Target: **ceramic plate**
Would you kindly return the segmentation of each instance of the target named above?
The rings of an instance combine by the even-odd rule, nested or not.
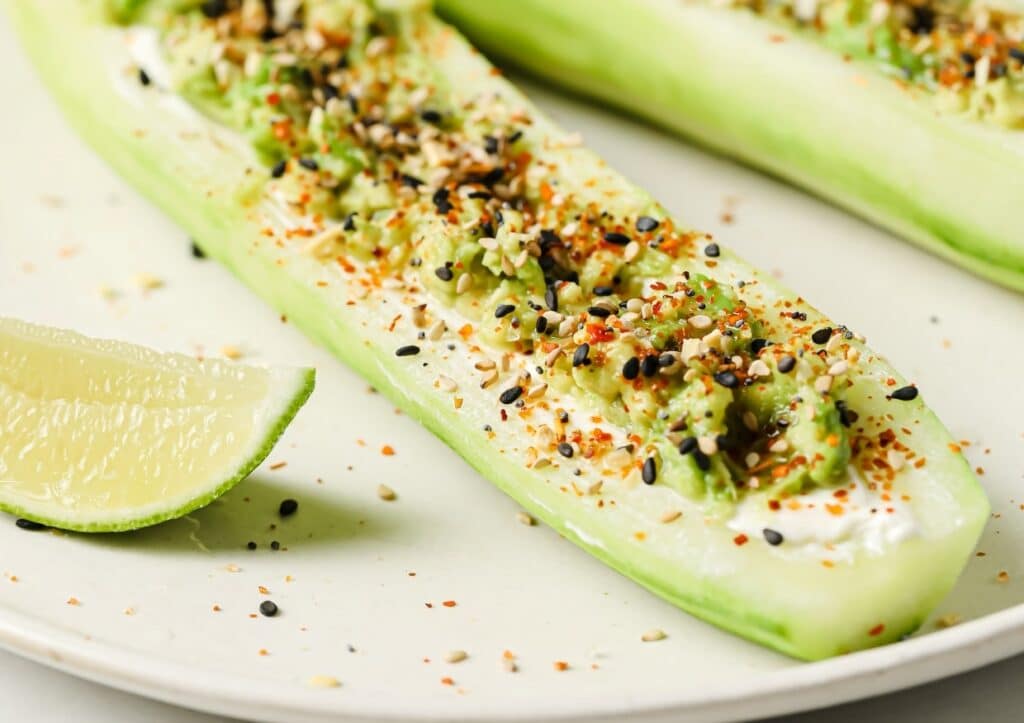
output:
[[[654,597],[546,529],[518,523],[516,507],[449,450],[300,334],[214,263],[192,258],[188,237],[128,188],[75,138],[35,80],[5,24],[0,30],[3,162],[0,178],[0,313],[187,352],[214,354],[232,344],[250,361],[315,365],[319,387],[264,467],[222,500],[190,517],[132,534],[87,536],[22,531],[0,518],[0,645],[69,672],[175,703],[237,716],[286,720],[602,718],[628,712],[634,720],[656,720],[686,714],[693,720],[769,715],[875,694],[961,671],[1024,649],[1023,572],[1017,552],[1024,546],[1024,493],[1018,492],[1024,459],[1024,386],[1019,379],[1024,347],[1024,302],[800,193],[648,129],[528,85],[540,104],[693,225],[711,230],[753,262],[772,270],[835,318],[860,331],[918,384],[979,469],[995,510],[978,554],[935,618],[960,623],[942,630],[931,620],[915,638],[886,648],[815,664],[800,664],[700,623]],[[282,522],[275,510],[288,496],[299,501],[299,513]],[[282,613],[272,620],[256,614],[262,600],[274,599]],[[661,642],[643,643],[640,634],[655,626],[669,633]],[[468,660],[450,665],[443,657],[455,648],[469,652]],[[313,676],[336,677],[341,687],[311,687]],[[381,482],[398,491],[391,503],[376,497]],[[161,280],[161,288],[139,288],[140,273]],[[515,656],[518,673],[503,666],[505,651]]]

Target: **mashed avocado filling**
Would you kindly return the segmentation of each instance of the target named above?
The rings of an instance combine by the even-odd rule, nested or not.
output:
[[[965,0],[755,0],[729,0],[733,6],[745,8],[812,36],[845,56],[874,62],[884,71],[932,94],[938,109],[1010,128],[1024,127],[1024,15]]]
[[[629,445],[612,446],[609,435],[571,430],[560,411],[538,441],[539,452],[603,460],[605,467],[638,473],[646,484],[667,484],[696,499],[734,500],[750,489],[769,489],[781,495],[839,482],[852,452],[847,428],[857,417],[841,400],[858,356],[849,331],[800,325],[801,312],[755,310],[738,299],[736,290],[697,272],[723,253],[707,236],[677,228],[655,203],[638,215],[634,202],[590,188],[563,195],[551,157],[523,139],[530,119],[493,96],[456,107],[443,79],[410,48],[411,10],[388,11],[380,4],[354,0],[120,2],[119,16],[159,28],[177,92],[206,114],[244,133],[267,166],[258,183],[300,217],[316,219],[322,231],[289,239],[314,256],[354,274],[357,263],[371,283],[412,272],[431,295],[473,323],[478,342],[505,354],[528,355],[532,371],[501,392],[500,403],[513,414],[552,389],[584,400],[629,434]],[[482,367],[481,386],[494,383],[498,373]]]

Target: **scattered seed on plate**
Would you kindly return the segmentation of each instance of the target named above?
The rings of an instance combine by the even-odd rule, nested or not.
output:
[[[15,523],[18,528],[29,531],[39,531],[47,529],[46,525],[30,520],[23,518],[18,518]]]
[[[307,681],[307,686],[315,688],[337,688],[341,686],[341,682],[336,678],[332,676],[320,675],[313,675]]]
[[[517,521],[526,526],[533,526],[535,523],[535,519],[530,515],[524,511],[520,511],[516,513],[516,517]]]
[[[667,638],[667,634],[661,629],[652,629],[642,633],[641,640],[644,642],[655,642]]]
[[[260,603],[259,608],[259,613],[266,617],[274,617],[278,614],[279,610],[278,606],[273,601],[265,600]]]
[[[377,496],[384,501],[393,501],[397,499],[397,493],[386,484],[380,484],[377,489]]]
[[[447,663],[455,664],[463,661],[468,658],[468,653],[463,650],[452,650],[445,654],[444,659]]]
[[[279,515],[282,517],[288,517],[294,514],[298,508],[298,502],[294,499],[289,498],[282,501],[279,506]]]

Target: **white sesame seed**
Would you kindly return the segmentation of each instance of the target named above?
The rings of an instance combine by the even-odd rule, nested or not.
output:
[[[449,392],[453,392],[458,389],[458,385],[456,381],[445,375],[440,375],[437,380],[438,386],[444,391]]]
[[[430,340],[435,341],[439,340],[443,335],[447,328],[445,322],[439,319],[429,330],[427,335]]]
[[[492,360],[488,359],[484,359],[479,361],[474,364],[474,368],[479,371],[488,371],[496,368],[496,363]]]
[[[759,424],[756,415],[752,412],[748,410],[743,413],[742,420],[745,427],[749,430],[755,432],[759,430]]]
[[[527,513],[523,511],[516,512],[516,518],[518,522],[526,526],[532,526],[536,524],[534,518]]]
[[[755,378],[764,377],[768,377],[771,373],[767,363],[760,359],[756,359],[750,364],[747,370],[748,376]]]
[[[713,323],[712,319],[706,315],[699,314],[691,317],[688,320],[689,325],[698,330],[706,329],[711,327]]]
[[[380,484],[377,489],[377,496],[384,501],[394,501],[397,497],[396,491],[384,484]]]
[[[887,451],[886,460],[891,468],[896,471],[898,471],[903,468],[906,462],[906,459],[904,455],[895,449],[891,449]]]
[[[788,450],[789,448],[788,442],[784,439],[780,438],[773,442],[768,448],[770,452],[777,453],[782,453]]]
[[[849,365],[844,359],[833,364],[828,370],[828,374],[834,377],[839,376],[845,373],[848,369]]]
[[[635,241],[630,241],[626,246],[624,250],[623,257],[627,263],[632,261],[639,255],[641,248],[639,244]]]
[[[834,378],[827,374],[818,377],[814,383],[815,390],[823,394],[830,391]]]
[[[468,658],[468,652],[461,650],[452,650],[445,654],[444,658],[445,662],[452,664],[456,664],[465,660]]]
[[[749,452],[745,457],[745,463],[748,468],[753,468],[759,463],[760,459],[760,455],[755,452]]]
[[[698,446],[701,452],[709,456],[716,454],[718,451],[718,445],[716,439],[710,436],[702,436],[698,438]]]
[[[481,237],[478,242],[481,246],[487,250],[492,251],[497,250],[499,246],[497,239],[489,237]]]
[[[661,629],[652,629],[642,633],[641,640],[644,642],[655,642],[667,638],[667,634]]]
[[[672,522],[678,519],[682,516],[682,512],[678,510],[673,510],[665,512],[661,515],[660,520],[662,523],[667,524]]]
[[[460,275],[456,285],[456,293],[462,294],[468,291],[473,286],[473,278],[471,274],[467,273],[464,273]]]
[[[332,676],[318,675],[314,675],[308,679],[307,683],[310,687],[317,688],[336,688],[341,686],[341,682],[336,678]]]
[[[484,373],[480,385],[481,388],[487,388],[492,384],[498,379],[499,375],[498,371],[496,369],[492,369]]]

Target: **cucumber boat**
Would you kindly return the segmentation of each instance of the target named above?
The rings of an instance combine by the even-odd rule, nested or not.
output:
[[[989,3],[963,0],[529,0],[437,0],[438,9],[485,50],[547,78],[656,123],[802,187],[883,226],[933,252],[984,277],[1017,290],[1024,289],[1024,63],[1024,7],[1018,2]]]
[[[968,465],[919,393],[857,336],[699,232],[688,228],[541,114],[457,33],[421,4],[331,0],[299,3],[138,1],[109,4],[64,1],[7,4],[38,70],[83,136],[116,168],[185,227],[201,247],[441,438],[487,478],[559,533],[680,608],[714,624],[797,658],[818,659],[894,641],[916,629],[954,583],[988,519],[988,503]]]

